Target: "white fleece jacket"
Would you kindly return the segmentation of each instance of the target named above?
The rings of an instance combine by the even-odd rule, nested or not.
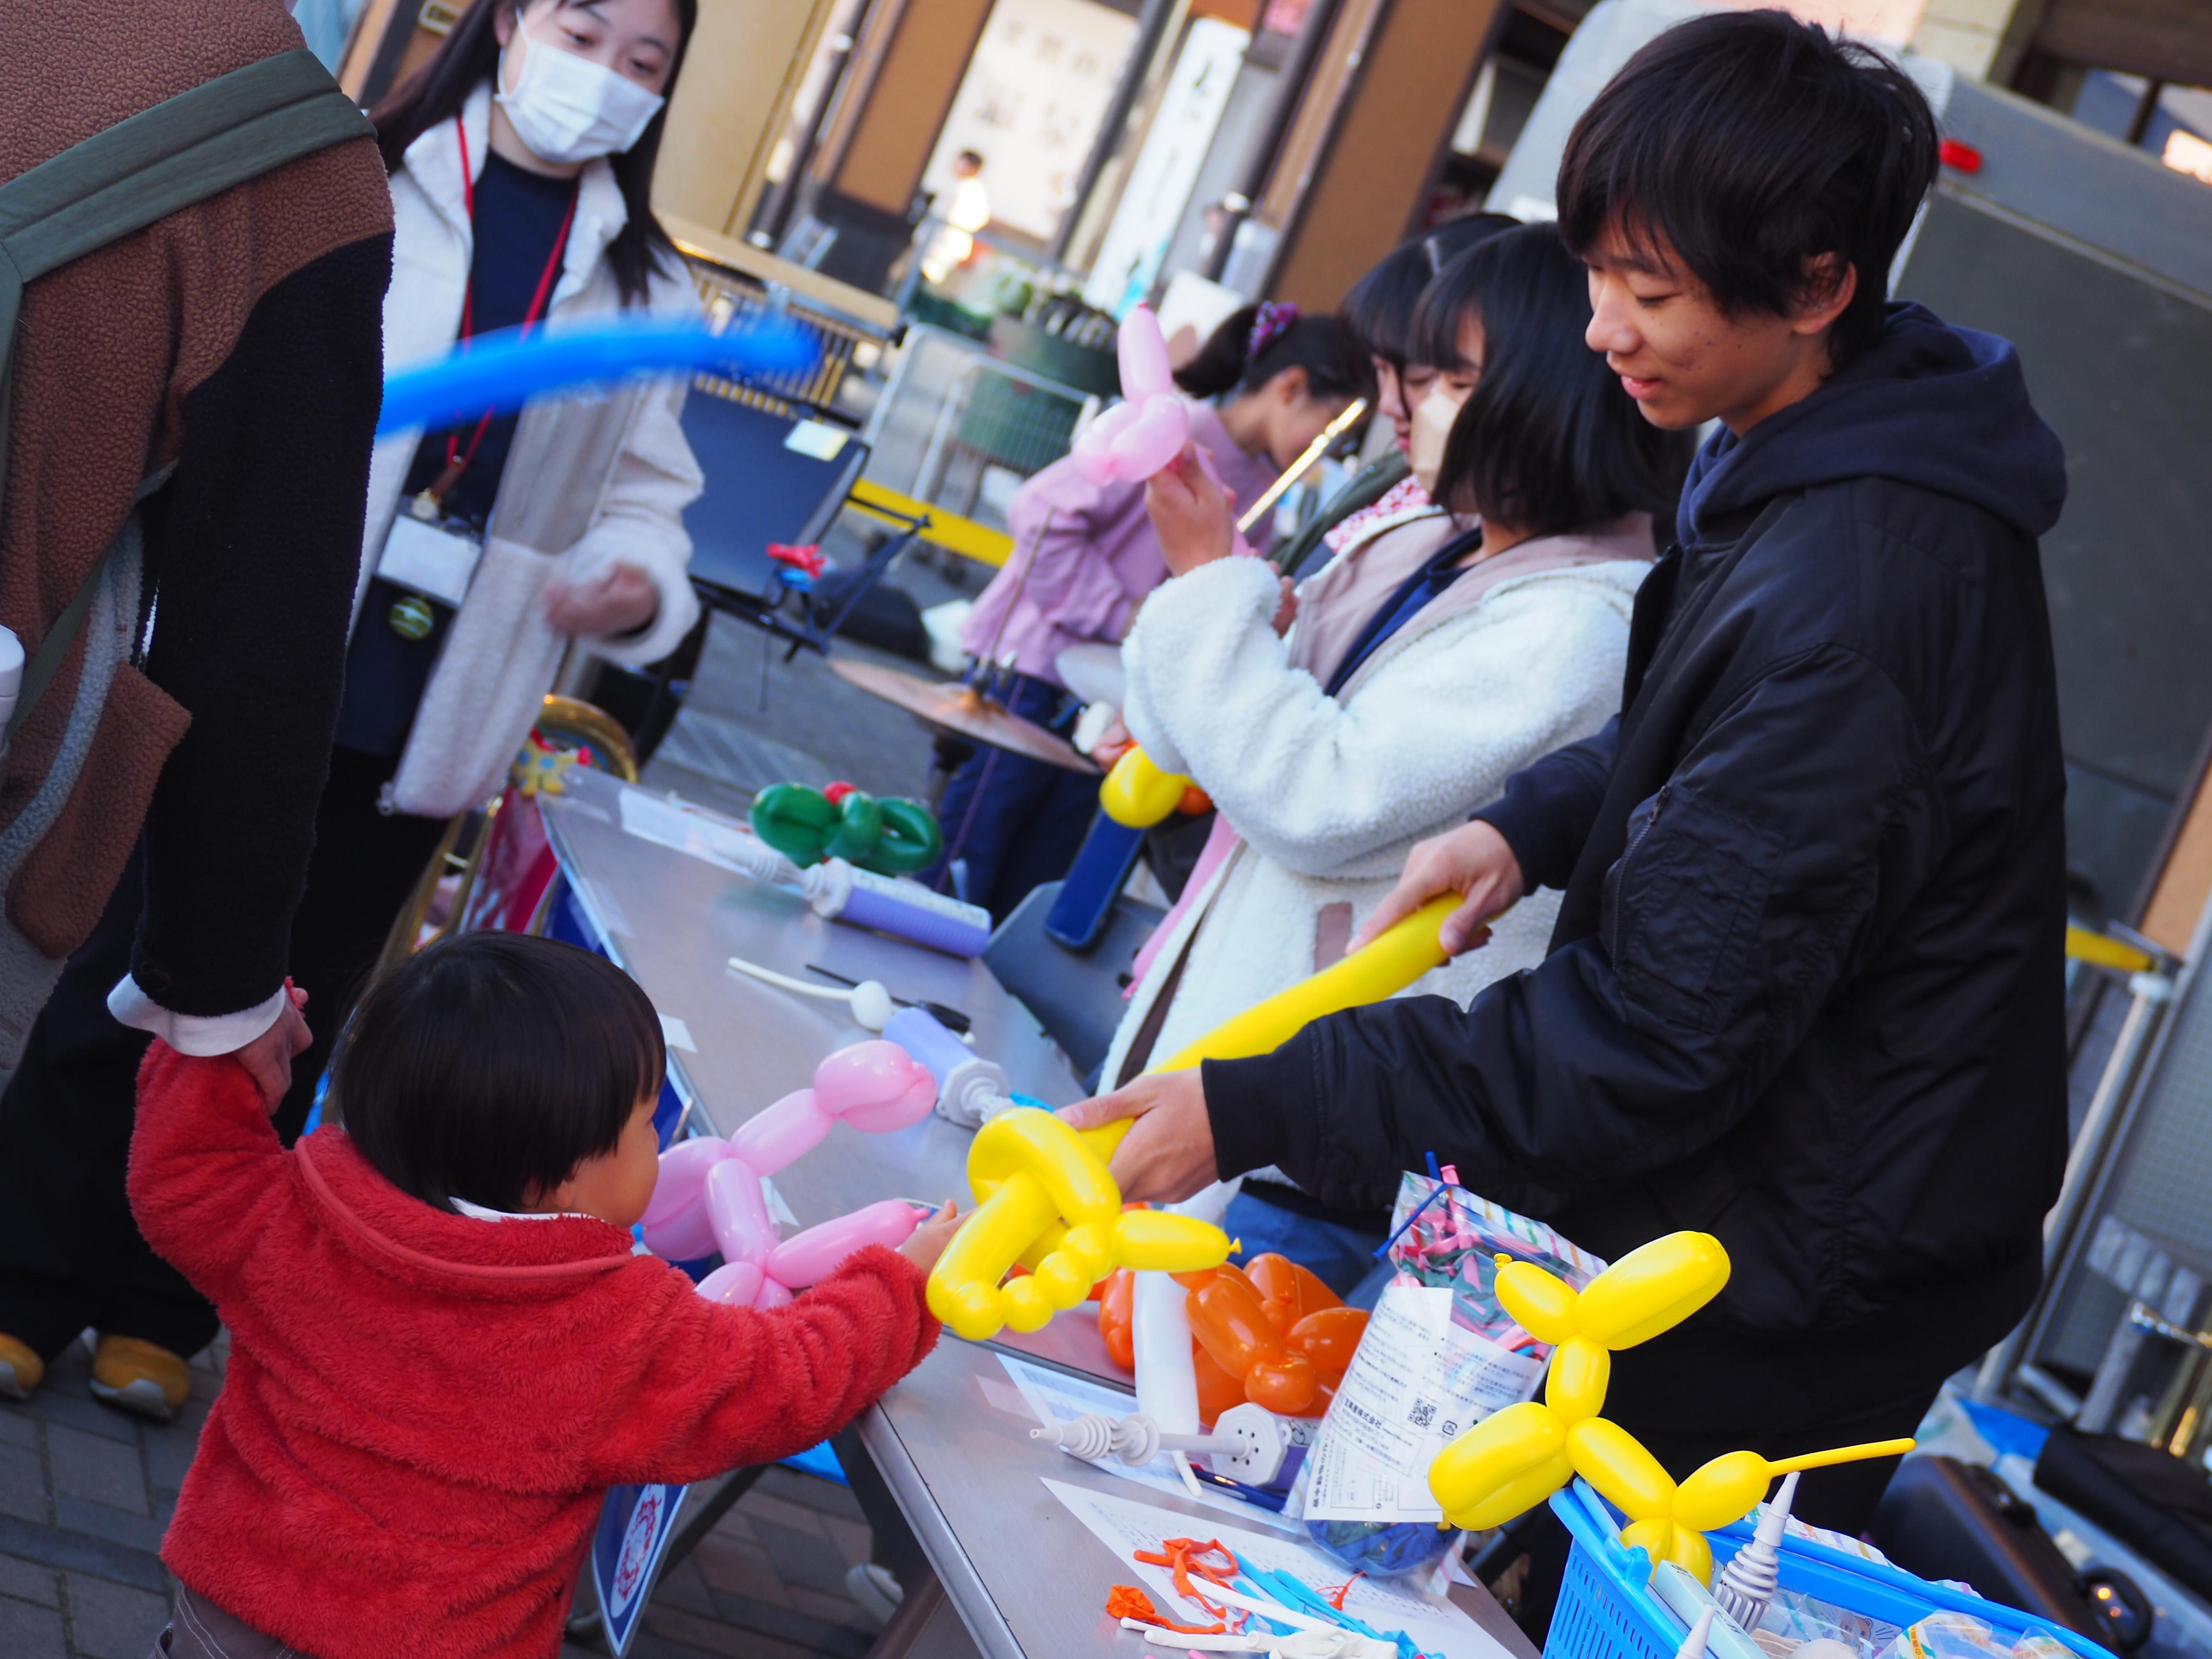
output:
[[[574,447],[611,453],[610,465],[585,475],[518,477],[520,441],[503,477],[491,526],[495,544],[512,501],[558,489],[588,527],[571,545],[536,550],[552,557],[495,564],[489,550],[441,653],[439,676],[482,688],[502,705],[416,724],[401,775],[454,775],[446,793],[473,788],[468,760],[422,750],[451,743],[473,722],[504,733],[550,690],[566,641],[543,624],[543,585],[556,575],[583,581],[617,561],[635,566],[653,580],[660,602],[653,620],[638,635],[578,641],[595,654],[622,663],[653,662],[673,649],[699,615],[687,574],[691,549],[681,513],[701,493],[704,480],[679,425],[685,380],[653,380],[650,395],[626,401],[586,392],[532,401],[528,414],[550,406],[568,423],[602,421],[617,407],[629,424],[617,445]],[[404,165],[391,179],[395,222],[393,275],[384,307],[386,374],[446,356],[456,342],[473,250],[454,122],[432,127],[408,147]],[[606,161],[586,165],[561,274],[548,307],[548,329],[600,322],[620,308],[620,295],[605,252],[627,222],[627,205]],[[393,521],[421,432],[415,428],[381,438],[373,452],[356,617]],[[696,290],[677,259],[665,258],[641,311],[663,320],[698,315]],[[473,178],[480,176],[489,154],[489,83],[472,92],[462,112]],[[531,517],[559,519],[558,503],[532,499]],[[409,810],[448,810],[443,801],[423,800]],[[462,653],[483,660],[447,661]]]
[[[1618,709],[1632,598],[1650,564],[1648,526],[1577,539],[1580,563],[1500,580],[1469,604],[1453,606],[1449,589],[1372,655],[1334,699],[1271,627],[1279,597],[1273,572],[1261,560],[1220,560],[1167,583],[1148,598],[1123,647],[1129,689],[1124,720],[1156,764],[1194,777],[1243,839],[1167,939],[1131,1000],[1104,1064],[1103,1087],[1116,1081],[1131,1043],[1177,960],[1188,958],[1152,1053],[1164,1055],[1335,960],[1348,934],[1392,888],[1413,842],[1455,826],[1499,794],[1510,773],[1595,731]],[[1556,915],[1559,895],[1538,891],[1498,921],[1489,944],[1419,979],[1403,994],[1443,994],[1464,1005],[1485,985],[1541,960]]]

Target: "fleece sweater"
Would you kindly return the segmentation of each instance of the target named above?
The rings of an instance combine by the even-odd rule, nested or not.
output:
[[[231,1332],[231,1358],[162,1548],[163,1559],[185,1585],[257,1628],[320,1659],[550,1659],[605,1490],[616,1484],[695,1480],[797,1452],[846,1425],[927,1354],[938,1335],[917,1267],[891,1250],[872,1246],[788,1306],[766,1314],[706,1301],[678,1270],[633,1251],[627,1231],[585,1216],[503,1225],[434,1209],[387,1183],[336,1127],[281,1148],[248,1075],[233,1059],[188,1059],[156,1041],[143,1066],[129,1184],[134,1212],[148,1240],[213,1301]]]

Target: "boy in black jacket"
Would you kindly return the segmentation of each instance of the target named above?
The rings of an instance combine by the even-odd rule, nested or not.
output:
[[[1649,44],[1595,100],[1571,137],[1559,179],[1562,233],[1590,268],[1595,315],[1589,337],[1656,425],[1723,424],[1693,465],[1670,549],[1638,594],[1620,717],[1597,736],[1528,768],[1467,828],[1419,847],[1367,937],[1443,891],[1467,896],[1445,931],[1447,949],[1473,948],[1486,919],[1537,885],[1565,890],[1548,959],[1460,1008],[1442,999],[1403,999],[1318,1021],[1272,1055],[1145,1081],[1069,1113],[1086,1123],[1146,1112],[1114,1162],[1129,1198],[1169,1198],[1272,1162],[1334,1205],[1374,1205],[1431,1149],[1476,1191],[1542,1218],[1608,1258],[1680,1227],[1717,1234],[1734,1263],[1723,1296],[1679,1330],[1617,1356],[1607,1409],[1677,1473],[1739,1444],[1777,1455],[1911,1432],[1942,1379],[2007,1332],[2039,1282],[2041,1219],[2064,1161],[2063,775],[2051,644],[2035,543],[2063,503],[2063,455],[2032,406],[2011,345],[1883,299],[1887,271],[1935,177],[1936,132],[1922,94],[1887,61],[1774,11],[1693,20]],[[1808,1476],[1798,1512],[1846,1531],[1862,1527],[1890,1469],[1875,1463]]]

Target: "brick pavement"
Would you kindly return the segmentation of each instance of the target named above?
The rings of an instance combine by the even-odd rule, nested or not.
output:
[[[191,1398],[173,1424],[159,1425],[106,1408],[88,1396],[89,1357],[80,1344],[64,1352],[27,1406],[0,1401],[0,1655],[8,1659],[143,1659],[165,1622],[169,1582],[158,1558],[159,1542],[221,1378],[224,1342],[195,1360]],[[874,1624],[842,1588],[848,1566],[868,1557],[870,1534],[849,1492],[835,1483],[781,1468],[767,1474],[658,1589],[631,1653],[638,1659],[860,1659],[871,1643]],[[563,1659],[586,1659],[598,1650],[571,1642]]]

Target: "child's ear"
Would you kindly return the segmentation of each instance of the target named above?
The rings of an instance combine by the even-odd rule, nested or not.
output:
[[[1309,394],[1310,383],[1307,372],[1302,365],[1293,365],[1279,372],[1270,383],[1279,400],[1285,408],[1296,408]]]
[[[1830,252],[1807,258],[1802,268],[1802,279],[1795,314],[1791,318],[1792,331],[1802,335],[1818,335],[1831,327],[1856,297],[1858,276],[1856,266],[1845,261],[1840,252]]]

